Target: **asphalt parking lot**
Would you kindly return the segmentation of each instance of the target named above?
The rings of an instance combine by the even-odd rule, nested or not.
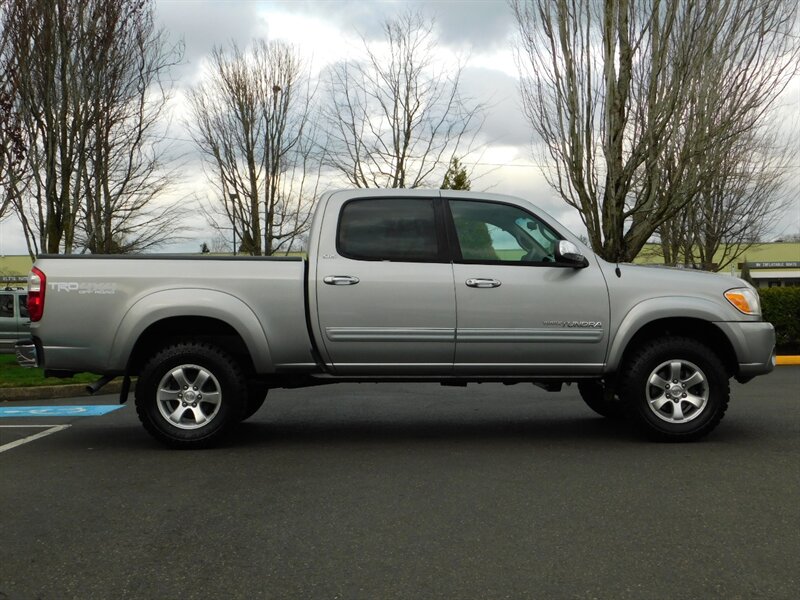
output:
[[[595,416],[580,400],[574,387],[554,395],[529,386],[474,385],[465,389],[423,385],[345,385],[271,393],[266,404],[226,447],[188,453],[163,449],[144,432],[131,405],[95,417],[65,406],[114,404],[115,397],[1,403],[0,408],[63,407],[64,415],[54,417],[52,408],[0,418],[0,599],[129,598],[797,598],[800,576],[800,367],[784,367],[745,386],[733,384],[733,401],[719,429],[701,443],[674,445],[643,442],[625,425]]]

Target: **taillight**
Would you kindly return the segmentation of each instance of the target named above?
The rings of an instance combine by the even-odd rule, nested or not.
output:
[[[29,276],[28,285],[27,305],[30,318],[32,322],[38,321],[42,318],[44,307],[46,284],[46,276],[42,271],[34,266]]]

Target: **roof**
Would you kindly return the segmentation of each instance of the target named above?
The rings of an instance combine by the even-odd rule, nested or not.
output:
[[[800,242],[773,242],[769,243],[756,244],[747,250],[742,256],[737,259],[735,267],[739,268],[739,263],[772,262],[776,263],[795,262],[800,261]],[[33,262],[28,255],[12,255],[10,256],[0,256],[0,286],[4,277],[27,277]],[[663,258],[660,254],[660,247],[656,244],[646,244],[634,262],[641,264],[663,264]],[[468,193],[463,193],[462,195],[466,197]]]

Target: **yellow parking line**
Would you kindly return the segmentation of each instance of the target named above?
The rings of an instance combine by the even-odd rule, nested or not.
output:
[[[800,365],[800,356],[777,356],[776,361],[777,365]]]

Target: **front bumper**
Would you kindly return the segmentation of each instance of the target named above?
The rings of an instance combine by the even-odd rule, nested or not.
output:
[[[766,374],[772,371],[776,365],[776,353],[773,351],[770,357],[767,361],[754,363],[739,363],[739,375],[737,376],[737,380],[748,380],[756,376]]]
[[[39,354],[36,343],[33,339],[18,340],[15,345],[16,357],[17,363],[21,366],[27,368],[35,368],[39,366]]]
[[[734,348],[737,357],[738,367],[737,379],[744,380],[771,372],[776,365],[775,344],[775,331],[771,323],[765,322],[727,322],[723,323],[717,323],[726,333]]]

